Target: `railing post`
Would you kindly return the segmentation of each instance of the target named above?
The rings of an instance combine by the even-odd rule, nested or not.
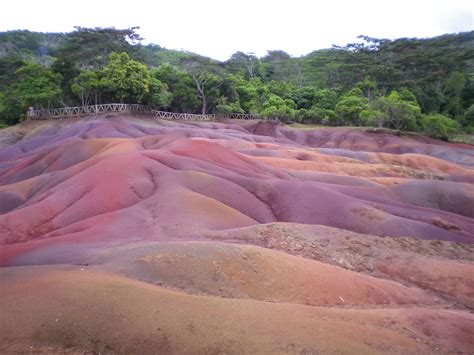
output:
[[[27,118],[30,119],[31,117],[31,120],[34,116],[34,109],[33,107],[29,107],[27,112],[26,115],[27,113]]]

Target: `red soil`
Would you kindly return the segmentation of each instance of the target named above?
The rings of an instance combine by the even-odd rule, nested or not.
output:
[[[138,337],[115,325],[110,333],[98,331],[102,324],[96,317],[109,315],[110,309],[100,300],[97,315],[85,310],[102,340],[90,346],[93,351],[147,351],[154,346],[170,347],[168,352],[201,351],[217,347],[228,352],[270,351],[293,352],[313,350],[418,352],[423,351],[465,351],[474,345],[468,331],[474,329],[474,320],[463,308],[474,308],[474,149],[466,145],[452,145],[418,136],[401,137],[387,133],[340,128],[301,131],[270,123],[235,121],[209,123],[154,121],[145,118],[119,117],[96,119],[30,122],[0,131],[0,259],[4,301],[0,301],[0,311],[8,310],[8,319],[2,319],[3,351],[23,351],[32,344],[62,351],[68,345],[73,352],[87,350],[88,331],[73,334],[71,329],[51,326],[40,333],[38,329],[53,312],[67,312],[70,322],[84,322],[73,306],[85,307],[100,295],[102,284],[128,289],[138,298],[132,300],[121,294],[115,298],[116,306],[135,322],[143,322],[147,310],[134,302],[172,301],[164,287],[179,290],[175,307],[191,307],[203,342],[193,348],[190,332],[174,329],[172,322],[189,316],[169,314],[165,320],[149,325],[163,327],[167,340],[157,344],[146,330]],[[89,264],[87,274],[76,271],[66,273],[81,286],[89,283],[87,294],[73,295],[77,286],[64,279],[65,272],[58,266],[34,269],[45,264]],[[222,317],[227,308],[243,335],[220,334],[216,329],[231,329]],[[67,309],[48,301],[41,305],[38,297],[56,298],[62,288],[72,305]],[[340,329],[329,338],[341,342],[339,346],[316,335],[315,328]],[[211,322],[206,314],[211,305],[220,308]],[[229,243],[255,244],[259,247],[215,243],[215,239]],[[295,329],[285,331],[280,327],[293,321]],[[315,319],[324,314],[335,322]],[[451,332],[449,337],[442,335],[443,326]],[[39,307],[45,307],[39,314],[29,318]],[[145,342],[143,349],[137,346],[138,339]],[[213,336],[222,343],[211,345]],[[135,278],[161,287],[139,283]],[[270,340],[265,342],[251,332]],[[263,314],[268,320],[257,321]],[[49,291],[39,289],[49,284]],[[363,307],[363,311],[346,307]]]

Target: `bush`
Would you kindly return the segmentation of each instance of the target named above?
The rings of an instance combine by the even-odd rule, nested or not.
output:
[[[226,103],[228,102],[219,102],[216,107],[216,113],[226,115],[224,114],[239,113],[244,113],[238,102]]]
[[[368,108],[364,110],[359,114],[360,125],[361,124],[362,126],[381,127],[382,125],[384,120],[383,116],[385,115],[380,111],[371,109],[372,108]]]
[[[314,105],[311,109],[305,110],[307,109],[302,109],[298,111],[296,116],[298,121],[302,123],[323,124],[333,123],[335,120],[335,114],[333,110],[321,108]]]
[[[421,120],[421,126],[423,133],[431,137],[444,140],[448,140],[450,135],[454,134],[458,132],[460,127],[458,123],[452,119],[441,114],[433,114],[431,115],[422,115]]]
[[[339,124],[348,125],[359,125],[359,116],[362,111],[368,108],[368,100],[365,98],[357,96],[348,96],[346,95],[338,102],[335,108],[335,111],[339,119]],[[360,91],[359,89],[355,89],[350,92]]]
[[[419,106],[410,95],[409,90],[403,90],[401,94],[396,91],[392,91],[389,96],[382,97],[375,101],[373,105],[375,109],[376,109],[384,113],[384,126],[400,130],[416,130],[417,126],[417,120],[420,116],[421,110]]]
[[[467,126],[474,126],[474,104],[467,109],[463,117],[463,124]]]
[[[271,93],[263,104],[263,108],[260,113],[262,117],[267,118],[274,118],[291,119],[295,117],[296,112],[291,106],[289,100],[284,100],[280,97]]]

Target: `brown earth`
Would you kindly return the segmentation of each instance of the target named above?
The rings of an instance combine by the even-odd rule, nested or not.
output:
[[[474,148],[469,145],[453,145],[416,135],[402,136],[385,131],[337,128],[299,130],[272,123],[254,121],[174,122],[134,116],[107,116],[79,119],[31,121],[0,131],[0,265],[0,352],[5,353],[184,353],[430,353],[471,352],[474,346]]]

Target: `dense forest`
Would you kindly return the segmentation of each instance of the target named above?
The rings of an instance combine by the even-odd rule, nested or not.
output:
[[[75,31],[68,33],[37,33],[24,30],[0,32],[0,122],[14,124],[24,119],[28,107],[41,108],[86,105],[114,102],[143,103],[165,111],[197,113],[254,113],[264,118],[273,117],[296,122],[329,125],[373,126],[423,132],[434,137],[446,139],[452,134],[462,130],[470,132],[474,129],[474,32],[446,35],[429,39],[408,39],[388,40],[359,36],[360,42],[315,51],[305,56],[295,58],[280,50],[270,51],[260,58],[251,53],[236,52],[224,63],[189,52],[169,50],[154,44],[144,45],[137,29],[93,28],[77,27]]]

